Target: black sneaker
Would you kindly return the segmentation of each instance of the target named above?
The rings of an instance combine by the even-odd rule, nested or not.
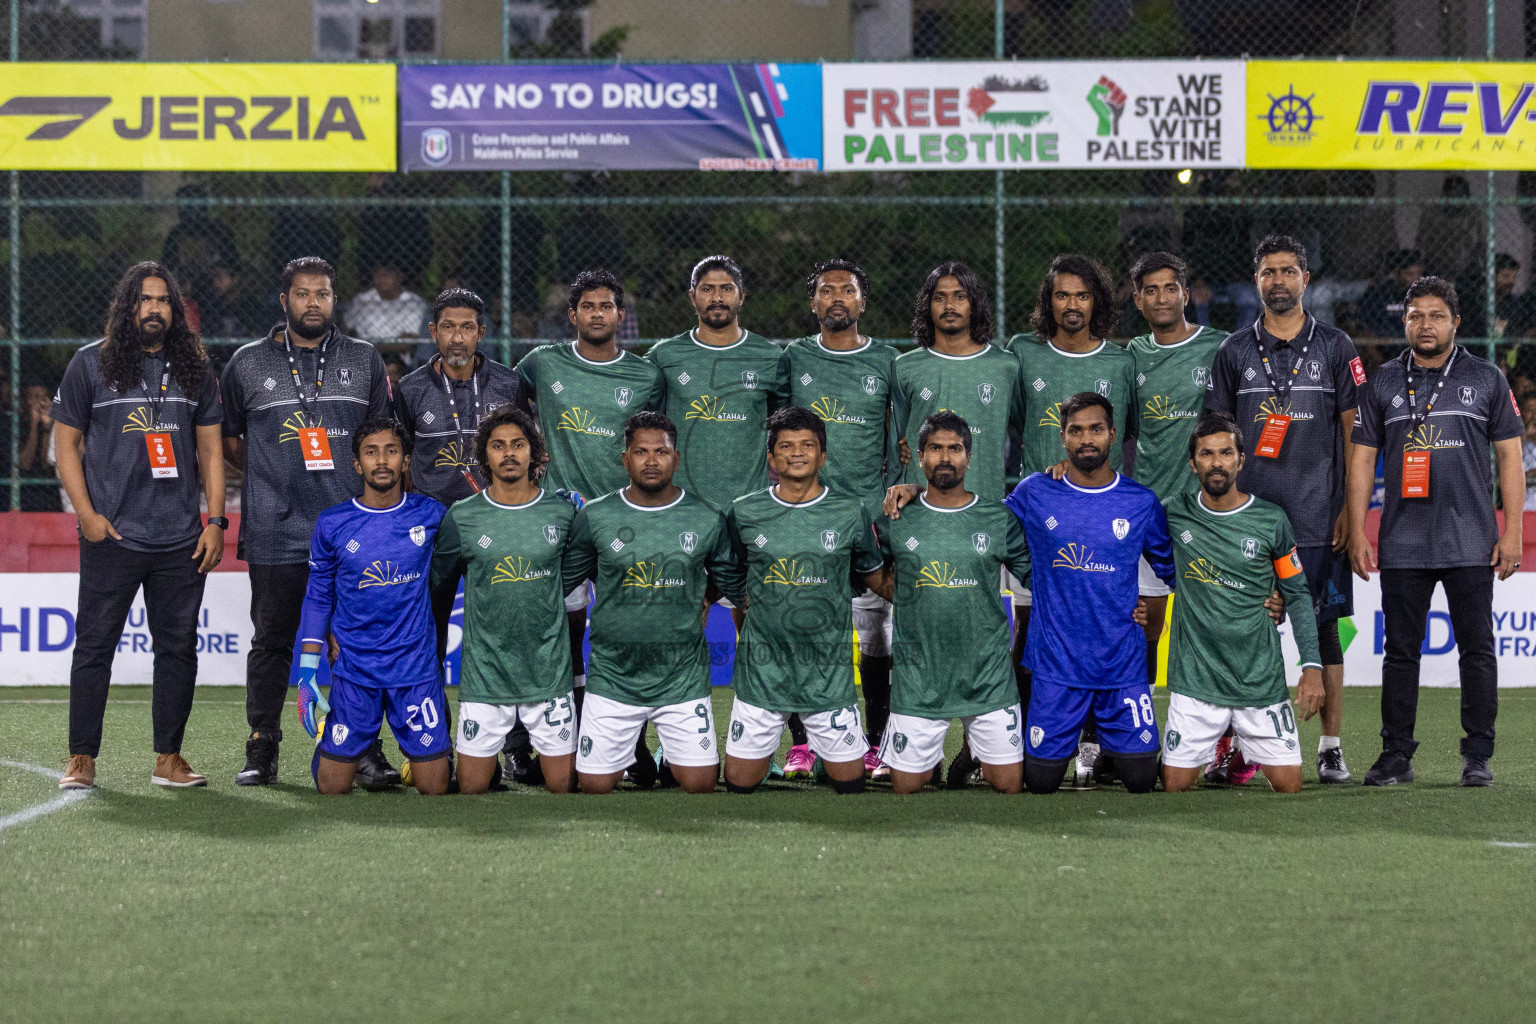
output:
[[[1227,787],[1230,783],[1230,771],[1232,756],[1232,752],[1229,745],[1224,753],[1218,744],[1217,759],[1205,770],[1203,778],[1206,785],[1218,787]]]
[[[1414,772],[1409,758],[1398,752],[1385,750],[1366,774],[1362,783],[1367,786],[1390,786],[1414,781]]]
[[[1352,777],[1345,763],[1341,747],[1333,747],[1321,751],[1317,757],[1318,780],[1322,784],[1342,784],[1349,783]]]
[[[277,740],[259,733],[252,733],[246,744],[246,759],[245,766],[237,775],[235,782],[240,786],[274,785],[278,777],[278,764],[279,744]]]
[[[658,778],[658,770],[653,755],[647,752],[642,754],[637,754],[636,760],[631,766],[628,773],[633,784],[638,788],[644,790],[652,789],[656,785]]]
[[[947,788],[954,790],[966,788],[973,772],[979,771],[981,765],[971,754],[968,747],[963,746],[949,765],[947,773]]]
[[[544,777],[538,760],[525,750],[517,750],[510,752],[504,752],[503,757],[507,764],[503,775],[519,785],[540,786],[544,785]]]
[[[372,745],[360,756],[356,764],[356,785],[367,791],[381,791],[399,786],[401,782],[401,774],[385,759],[381,740],[376,739]]]
[[[1463,755],[1463,769],[1460,782],[1461,787],[1486,787],[1491,785],[1494,779],[1486,758],[1469,755]]]

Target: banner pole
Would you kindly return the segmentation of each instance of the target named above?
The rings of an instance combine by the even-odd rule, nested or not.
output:
[[[1495,206],[1496,188],[1494,171],[1490,169],[1486,174],[1484,230],[1485,234],[1485,296],[1486,356],[1492,362],[1495,358],[1496,274],[1495,265],[1496,255],[1495,232],[1496,227]],[[1485,27],[1486,47],[1485,58],[1490,62],[1495,59],[1495,17],[1497,0],[1486,0],[1486,23]]]
[[[21,391],[20,386],[20,340],[21,334],[20,301],[20,260],[19,171],[9,171],[9,261],[10,325],[11,337],[9,374],[10,406],[10,461],[9,506],[12,511],[20,510],[19,441]],[[12,63],[19,62],[19,34],[20,0],[9,0],[9,58]]]
[[[995,240],[995,328],[994,339],[1001,340],[1006,339],[1005,241],[1004,172],[1000,168],[995,173]],[[994,58],[1000,60],[1004,57],[1005,0],[994,0]]]
[[[503,362],[511,366],[512,361],[511,344],[511,307],[512,301],[511,240],[511,172],[504,169],[501,174],[500,228],[500,285],[502,305],[501,344]],[[510,60],[511,32],[510,0],[502,0],[501,6],[502,20],[502,36],[501,57],[503,62]]]

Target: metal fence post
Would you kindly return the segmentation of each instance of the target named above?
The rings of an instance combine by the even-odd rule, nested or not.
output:
[[[19,444],[20,418],[20,340],[22,336],[20,310],[20,232],[19,171],[12,169],[9,173],[9,263],[10,323],[11,339],[9,367],[10,406],[8,416],[10,421],[9,454],[10,479],[9,484],[9,507],[13,512],[20,509]],[[12,63],[19,61],[19,34],[20,0],[9,0],[9,58]]]
[[[1484,226],[1485,234],[1485,324],[1487,358],[1491,361],[1495,360],[1496,272],[1495,267],[1496,253],[1495,234],[1496,224],[1495,209],[1496,191],[1494,170],[1487,170],[1486,178]],[[1492,62],[1495,58],[1495,17],[1497,0],[1486,0],[1486,59]]]
[[[995,338],[1002,340],[1006,338],[1005,239],[1004,172],[1000,169],[995,172],[995,296]],[[1004,58],[1005,0],[995,0],[994,11],[994,57],[999,60]]]

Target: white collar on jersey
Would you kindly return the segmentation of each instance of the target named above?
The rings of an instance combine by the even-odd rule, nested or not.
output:
[[[536,497],[528,502],[518,505],[510,505],[497,502],[490,498],[488,488],[479,492],[485,499],[488,503],[497,508],[507,510],[514,510],[527,508],[537,503],[544,497],[546,492],[540,489]]]
[[[1164,351],[1174,349],[1182,346],[1190,342],[1204,330],[1203,325],[1196,324],[1188,335],[1179,341],[1165,345],[1157,342],[1155,335],[1150,335],[1155,348]]]
[[[740,336],[736,341],[729,344],[721,346],[708,344],[699,340],[696,333],[696,328],[689,331],[689,337],[695,344],[701,347],[718,351],[730,349],[742,344],[746,340],[748,333],[746,329],[738,327],[741,332]]]
[[[989,342],[978,351],[969,355],[950,355],[938,352],[931,345],[923,349],[933,356],[943,359],[955,361],[963,361],[976,358],[984,354],[993,347]]]
[[[1106,492],[1116,487],[1121,479],[1121,474],[1117,471],[1113,480],[1108,484],[1099,488],[1087,488],[1074,484],[1069,478],[1064,475],[1060,481],[1071,488],[1082,493],[1096,494]]]
[[[589,359],[581,355],[577,349],[579,342],[574,340],[569,343],[571,354],[581,361],[590,365],[599,366],[604,366],[621,361],[627,353],[622,347],[618,348],[618,356],[611,360],[600,361]]]
[[[685,490],[680,488],[678,497],[672,502],[662,506],[646,506],[638,505],[629,500],[625,493],[628,485],[617,490],[618,495],[622,501],[632,509],[645,512],[653,512],[668,509],[678,504],[686,494]]]
[[[869,336],[860,336],[861,344],[852,349],[842,350],[829,348],[824,344],[820,335],[818,333],[815,343],[822,352],[834,356],[845,356],[854,354],[867,350],[873,343]]]
[[[405,506],[408,496],[402,493],[401,501],[394,506],[387,508],[373,508],[362,504],[358,498],[352,499],[352,503],[359,509],[374,514],[382,514],[394,512],[399,510]]]
[[[1220,516],[1230,516],[1248,509],[1254,502],[1256,496],[1250,495],[1246,501],[1237,508],[1225,511],[1221,511],[1209,508],[1204,501],[1204,494],[1203,489],[1197,496],[1197,504],[1201,510],[1211,515]]]
[[[1071,358],[1084,358],[1096,355],[1103,350],[1108,343],[1107,340],[1101,340],[1098,346],[1091,350],[1086,352],[1076,353],[1066,351],[1056,346],[1051,341],[1047,341],[1047,345],[1054,353]]]
[[[821,493],[812,499],[798,503],[785,501],[777,495],[777,484],[767,489],[770,496],[781,505],[790,508],[805,508],[816,504],[825,498],[829,492],[829,488],[823,484]]]
[[[972,499],[964,505],[953,508],[937,507],[926,500],[926,492],[919,494],[919,500],[923,506],[933,511],[941,513],[950,513],[963,511],[972,507],[979,501],[979,495],[973,493]]]

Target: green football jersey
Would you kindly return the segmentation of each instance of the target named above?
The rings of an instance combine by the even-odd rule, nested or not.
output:
[[[1150,334],[1134,337],[1127,347],[1135,366],[1135,402],[1138,418],[1134,479],[1151,488],[1161,501],[1199,489],[1198,480],[1189,468],[1188,445],[1194,426],[1201,414],[1210,379],[1212,359],[1228,333],[1201,326],[1185,340],[1168,346],[1159,345]]]
[[[726,519],[738,566],[746,571],[744,583],[724,589],[728,596],[744,589],[748,605],[738,644],[732,680],[738,696],[746,702],[771,711],[817,713],[856,704],[852,655],[851,574],[863,575],[878,570],[882,563],[869,512],[861,499],[824,488],[819,498],[793,505],[779,499],[771,487],[734,501]]]
[[[1117,442],[1110,450],[1110,465],[1118,471],[1124,465],[1121,444],[1127,437],[1128,412],[1135,396],[1133,360],[1125,350],[1110,341],[1102,341],[1096,349],[1082,354],[1068,353],[1032,335],[1015,335],[1010,346],[1019,364],[1019,386],[1022,408],[1022,477],[1045,470],[1068,457],[1061,441],[1060,407],[1070,396],[1082,392],[1096,392],[1109,399],[1113,407]]]
[[[657,343],[646,356],[662,372],[666,394],[664,410],[677,426],[680,460],[675,483],[723,512],[736,498],[767,486],[766,421],[782,388],[779,345],[743,329],[740,340],[728,346],[711,346],[698,341],[692,331]]]
[[[1007,492],[1006,448],[1010,430],[1018,430],[1018,360],[996,346],[989,345],[977,353],[964,357],[942,355],[929,348],[919,348],[904,354],[895,361],[896,384],[892,391],[892,410],[897,436],[906,439],[911,457],[901,478],[903,482],[926,486],[919,459],[918,435],[925,418],[934,413],[948,409],[965,419],[972,432],[972,449],[966,487],[989,501],[1002,499]]]
[[[844,351],[825,348],[818,335],[795,340],[783,351],[779,405],[808,408],[824,421],[827,432],[827,462],[819,476],[822,483],[839,493],[855,495],[869,503],[874,516],[885,493],[887,465],[899,463],[893,426],[888,411],[894,374],[893,365],[899,353],[893,347],[864,339],[860,348]]]
[[[1030,579],[1030,560],[1026,538],[1017,517],[1003,504],[974,497],[969,505],[956,509],[936,508],[921,497],[903,509],[899,520],[879,519],[877,529],[884,560],[895,567],[892,709],[896,713],[934,719],[948,719],[997,711],[1020,701],[1010,653],[1011,632],[1000,594],[1000,566],[1006,566],[1021,582]]]
[[[445,514],[436,537],[430,579],[434,589],[463,576],[464,602],[460,678],[460,700],[503,705],[534,703],[565,695],[572,687],[572,669],[561,567],[576,510],[571,503],[542,490],[534,500],[517,506],[497,504],[483,491],[456,502]]]
[[[727,570],[733,560],[722,515],[687,490],[667,506],[648,507],[632,504],[621,489],[586,504],[574,518],[566,584],[588,577],[595,582],[595,599],[590,615],[591,654],[587,672],[587,691],[627,704],[653,707],[707,698],[711,692],[710,657],[704,634],[703,609],[708,579]]]
[[[1263,603],[1274,588],[1283,594],[1302,664],[1321,667],[1316,622],[1290,523],[1280,507],[1252,496],[1236,510],[1218,513],[1207,508],[1198,492],[1178,495],[1166,503],[1178,584],[1173,606],[1168,668],[1169,689],[1212,704],[1233,707],[1262,707],[1288,699],[1280,637]]]
[[[516,368],[526,393],[535,402],[539,424],[549,456],[544,483],[549,487],[573,490],[590,500],[629,484],[621,459],[624,423],[639,411],[662,408],[665,390],[655,365],[621,348],[619,358],[599,363],[578,355],[575,341],[539,346],[519,361]]]

